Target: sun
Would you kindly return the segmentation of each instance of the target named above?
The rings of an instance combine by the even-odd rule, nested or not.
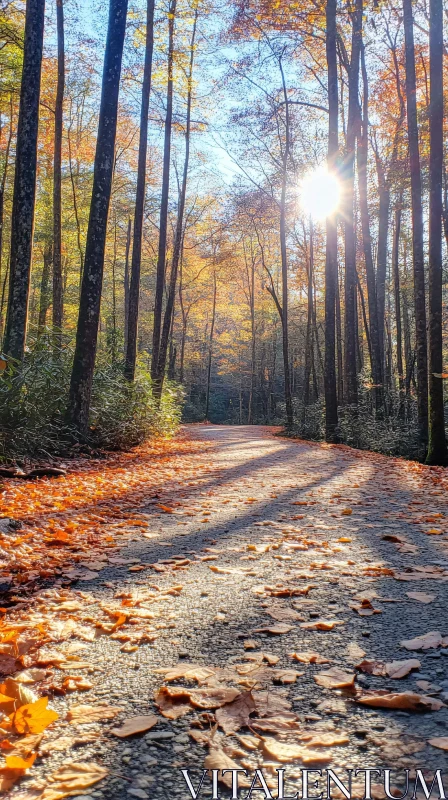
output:
[[[322,220],[336,212],[339,206],[341,198],[341,190],[340,183],[336,175],[328,170],[326,166],[321,166],[306,174],[303,179],[300,185],[300,200],[303,211],[310,215],[314,220]]]

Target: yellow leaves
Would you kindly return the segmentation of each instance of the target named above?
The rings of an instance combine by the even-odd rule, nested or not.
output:
[[[100,722],[112,719],[119,714],[122,709],[118,707],[114,707],[106,705],[100,705],[94,706],[82,704],[71,706],[67,714],[66,719],[72,724],[89,724],[93,722]]]
[[[352,515],[353,511],[351,508],[345,508],[341,511],[341,515],[345,516],[349,516]]]
[[[120,738],[126,738],[136,734],[145,732],[153,728],[158,723],[158,717],[153,714],[143,716],[137,716],[126,719],[120,728],[113,728],[111,731],[112,734]]]
[[[33,703],[24,705],[15,712],[10,718],[13,727],[18,734],[38,734],[45,730],[50,724],[58,719],[59,715],[54,710],[47,708],[48,702],[48,697],[43,697]]]
[[[48,780],[48,784],[39,798],[39,800],[61,800],[71,794],[79,793],[83,790],[97,783],[107,775],[107,770],[99,765],[92,763],[80,763],[70,762],[62,766],[51,775]]]

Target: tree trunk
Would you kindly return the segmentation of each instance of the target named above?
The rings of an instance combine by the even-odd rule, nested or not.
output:
[[[175,235],[168,294],[160,340],[155,392],[156,397],[160,398],[162,394],[168,346],[173,314],[177,278],[183,241],[183,228],[189,164],[191,123],[192,95],[192,84],[195,42],[198,14],[196,7],[190,46],[190,55],[189,72],[187,78],[188,89],[187,94],[186,128],[185,133],[185,156],[181,189],[180,193]]]
[[[404,386],[405,388],[403,361],[401,308],[400,277],[399,268],[399,248],[401,221],[401,208],[402,198],[400,195],[395,211],[395,220],[392,259],[392,267],[394,290],[396,325],[396,337],[397,365],[399,392],[399,407],[398,414],[400,418],[404,418]]]
[[[129,258],[131,241],[132,223],[131,218],[129,217],[126,237],[125,258],[124,283],[124,355],[126,359],[128,337],[129,315],[129,291],[130,287],[129,264]]]
[[[39,308],[37,334],[38,339],[42,335],[46,326],[46,321],[48,309],[51,304],[50,281],[52,254],[51,245],[46,245],[44,249],[43,258],[43,266],[41,279]]]
[[[162,313],[164,286],[165,280],[169,190],[170,174],[171,146],[172,117],[173,109],[173,72],[174,50],[174,31],[176,7],[176,0],[170,0],[168,20],[169,34],[168,60],[167,69],[168,74],[163,162],[162,189],[160,215],[158,252],[154,309],[153,338],[151,369],[151,375],[154,381],[157,382],[162,321]]]
[[[128,0],[111,0],[104,63],[98,131],[90,211],[75,349],[67,412],[67,419],[82,436],[87,433],[90,403],[98,333],[108,213],[114,164],[119,89]]]
[[[286,412],[286,422],[288,429],[293,427],[293,411],[290,374],[289,357],[288,300],[288,274],[286,228],[286,204],[287,170],[290,152],[290,124],[288,96],[281,58],[279,64],[281,73],[285,110],[285,142],[282,161],[282,182],[280,206],[280,239],[282,286],[282,316],[281,314],[284,375],[284,388]]]
[[[63,318],[62,254],[61,255],[62,241],[61,223],[62,211],[61,204],[62,158],[63,106],[65,79],[64,15],[63,0],[56,0],[57,28],[57,83],[55,109],[55,122],[53,192],[53,304],[52,315],[54,342],[59,347],[61,343],[61,334]]]
[[[26,7],[23,60],[16,148],[14,191],[11,225],[10,275],[8,308],[4,347],[5,353],[20,361],[24,354],[26,334],[33,237],[37,157],[37,146],[44,22],[45,0],[28,0]]]
[[[303,401],[303,420],[304,422],[306,412],[305,407],[310,404],[310,381],[312,369],[313,353],[313,272],[313,226],[311,218],[310,221],[310,242],[309,255],[307,250],[307,302],[307,321],[305,345],[305,363],[304,378]]]
[[[403,15],[405,39],[406,71],[406,98],[411,185],[414,292],[416,338],[417,392],[419,432],[421,443],[425,448],[428,440],[428,378],[425,293],[425,277],[423,239],[423,220],[422,195],[416,97],[416,82],[412,0],[403,0]]]
[[[337,442],[338,412],[338,403],[336,383],[336,322],[335,318],[338,275],[337,252],[337,219],[334,215],[326,219],[326,254],[325,277],[325,362],[324,377],[326,432],[326,442]],[[338,154],[338,85],[337,62],[336,33],[336,22],[337,0],[327,0],[326,7],[326,53],[328,80],[329,125],[328,136],[328,149],[327,162],[329,171],[335,171]]]
[[[210,397],[211,371],[213,350],[213,339],[215,323],[216,311],[217,287],[216,271],[213,274],[213,292],[212,315],[210,332],[208,354],[207,377],[206,392],[205,421],[208,421]]]
[[[427,464],[445,465],[447,457],[444,416],[443,380],[440,376],[443,371],[442,298],[442,217],[443,133],[444,110],[443,101],[443,11],[442,0],[430,0],[430,101],[429,120],[430,126],[429,205],[429,430]]]
[[[124,373],[128,380],[132,381],[135,375],[137,348],[141,261],[144,210],[145,200],[149,101],[151,88],[154,33],[154,16],[155,0],[147,0],[145,56],[141,103],[140,126],[136,195],[134,215],[134,226],[130,284],[129,291],[127,319],[125,361]]]
[[[366,272],[369,315],[369,325],[370,343],[369,350],[374,391],[375,403],[377,413],[381,413],[383,402],[382,377],[382,362],[379,336],[376,285],[372,248],[368,202],[367,170],[368,156],[368,82],[365,62],[364,45],[361,45],[361,63],[363,87],[363,112],[357,152],[358,180],[363,248]]]
[[[358,400],[357,373],[357,367],[356,363],[357,353],[356,272],[356,247],[354,209],[354,167],[357,132],[359,124],[359,71],[362,29],[363,0],[356,0],[355,9],[352,16],[352,42],[350,63],[348,71],[349,96],[346,147],[346,153],[344,161],[345,227],[345,339],[344,362],[345,398],[348,404],[356,405]]]

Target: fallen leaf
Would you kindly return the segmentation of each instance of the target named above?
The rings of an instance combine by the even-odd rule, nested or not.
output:
[[[344,624],[344,621],[340,620],[331,620],[317,619],[307,623],[301,623],[300,628],[307,630],[320,630],[327,631],[332,630],[335,626]]]
[[[365,673],[383,677],[389,677],[393,679],[397,679],[405,677],[414,669],[420,669],[421,665],[420,661],[416,659],[408,659],[406,660],[389,662],[387,663],[380,661],[369,660],[363,661],[357,665],[357,669]]]
[[[106,705],[99,705],[95,706],[80,704],[82,705],[77,705],[71,706],[67,713],[66,718],[71,724],[88,724],[94,722],[99,722],[112,719],[120,713],[122,709],[118,707],[114,707]]]
[[[38,734],[45,730],[50,724],[59,718],[59,714],[51,709],[47,708],[48,701],[48,697],[42,697],[33,703],[22,705],[10,718],[13,726],[16,732],[20,734]]]
[[[125,738],[132,735],[150,730],[158,723],[158,717],[153,714],[144,716],[137,716],[125,719],[120,728],[113,728],[111,731],[112,734],[120,738]]]
[[[83,790],[97,783],[105,777],[108,773],[106,769],[94,763],[80,763],[70,762],[65,764],[55,771],[48,779],[48,784],[39,798],[39,800],[61,800],[71,794],[79,793]]]
[[[448,750],[448,737],[435,737],[433,738],[428,740],[428,743],[433,746],[439,749],[446,750]]]
[[[295,652],[288,654],[291,658],[302,663],[319,664],[330,663],[331,660],[313,651],[304,651],[302,652]]]
[[[422,592],[415,591],[411,591],[406,593],[408,597],[422,603],[428,604],[432,602],[436,599],[436,594],[430,594]]]
[[[218,769],[218,779],[230,789],[232,785],[232,773],[221,774],[225,770],[229,770],[240,769],[239,765],[220,748],[215,747],[211,747],[209,752],[204,761],[204,768],[208,770]],[[240,774],[238,782],[240,786],[250,787],[250,783],[247,778],[246,778]]]
[[[272,635],[280,635],[288,633],[293,629],[292,626],[282,623],[276,625],[255,629],[254,628],[253,633],[268,633]]]
[[[170,668],[160,668],[153,670],[157,674],[163,674],[165,682],[171,682],[183,678],[187,680],[193,680],[199,683],[206,681],[210,677],[215,674],[216,670],[214,668],[206,667],[199,665],[187,663],[179,663],[176,667]]]
[[[400,646],[408,650],[423,650],[436,648],[442,645],[443,641],[442,635],[437,630],[408,640],[404,640],[400,642]]]
[[[347,672],[339,667],[334,667],[316,674],[314,677],[315,682],[320,686],[324,688],[335,689],[354,689],[355,675],[356,674]]]
[[[242,727],[246,727],[250,721],[250,714],[254,712],[256,708],[254,700],[251,691],[248,691],[239,695],[235,700],[217,709],[215,716],[220,727],[228,734],[238,731]]]
[[[437,711],[446,705],[439,700],[412,692],[393,693],[377,691],[366,691],[356,698],[357,702],[367,706],[394,709],[408,710],[413,711]]]

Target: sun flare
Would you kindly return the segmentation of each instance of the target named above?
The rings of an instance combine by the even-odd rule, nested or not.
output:
[[[322,220],[336,212],[339,206],[341,197],[341,189],[339,181],[337,177],[334,173],[329,172],[326,166],[321,166],[306,174],[301,183],[300,188],[300,200],[303,211],[309,214],[314,220]]]

